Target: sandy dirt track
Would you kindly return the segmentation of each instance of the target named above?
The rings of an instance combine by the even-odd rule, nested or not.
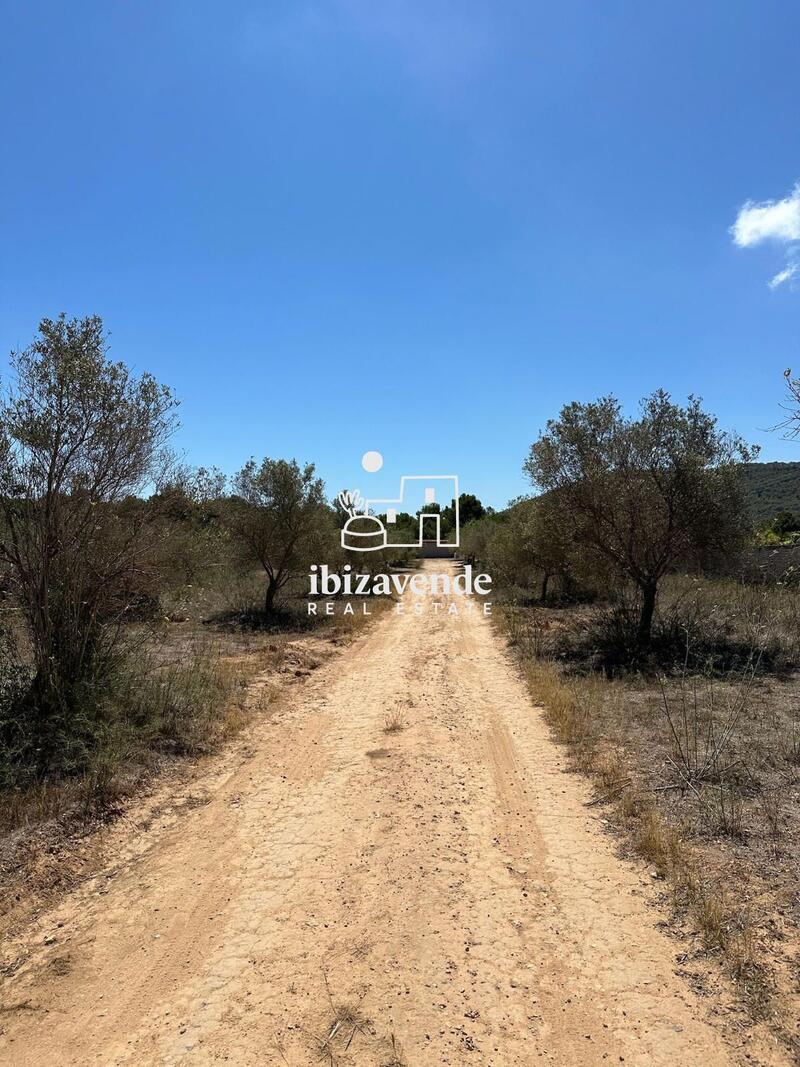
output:
[[[206,772],[208,800],[166,825],[143,854],[74,893],[40,923],[39,948],[6,986],[0,1043],[2,1065],[178,1064],[305,1065],[331,1063],[366,1067],[559,1064],[713,1065],[735,1062],[698,1000],[675,971],[676,945],[657,929],[658,912],[647,904],[646,874],[618,860],[578,777],[564,772],[564,761],[488,620],[459,603],[459,615],[411,612],[414,597],[406,594],[406,615],[387,614],[288,697],[272,718],[249,729],[236,751]],[[404,729],[385,733],[386,718],[400,716]]]

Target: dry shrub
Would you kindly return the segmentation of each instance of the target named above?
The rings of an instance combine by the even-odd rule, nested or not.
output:
[[[381,1067],[407,1067],[407,1060],[403,1048],[393,1032],[391,1033],[387,1043],[387,1052],[388,1058],[382,1062]]]
[[[383,732],[389,734],[400,732],[404,729],[406,724],[403,718],[402,713],[398,710],[394,710],[386,716],[384,721]]]
[[[596,691],[593,679],[585,679],[586,684],[579,689],[577,682],[565,680],[555,664],[545,661],[535,661],[526,667],[529,684],[534,693],[544,706],[546,716],[561,741],[580,748],[592,749],[595,743],[594,724],[592,713],[592,704]]]
[[[639,610],[636,596],[629,590],[614,588],[612,600],[604,605],[577,605],[545,608],[520,600],[503,606],[503,623],[511,643],[522,659],[552,657],[569,664],[574,672],[598,671],[609,677],[636,674],[679,673],[685,669],[724,676],[732,670],[743,671],[758,661],[760,672],[781,675],[800,663],[800,586],[774,585],[753,586],[730,579],[668,575],[661,582],[650,643],[643,648],[638,633]]]
[[[653,793],[642,785],[627,764],[624,751],[600,736],[603,689],[611,684],[591,676],[582,680],[566,679],[555,663],[541,662],[526,665],[527,680],[533,697],[543,705],[545,716],[559,740],[568,745],[578,769],[591,776],[601,792],[599,800],[610,802],[620,825],[626,830],[635,852],[653,868],[656,874],[670,884],[676,901],[693,919],[706,948],[720,953],[755,1013],[763,1013],[769,1000],[770,989],[766,970],[758,959],[751,918],[745,910],[729,901],[720,886],[705,879],[700,861],[675,825],[671,824],[659,810]]]
[[[201,753],[212,747],[228,730],[226,711],[234,685],[235,673],[219,654],[201,645],[193,648],[185,661],[159,666],[144,658],[125,677],[114,695],[112,715],[117,718],[123,734],[132,731],[132,741],[162,751],[178,755]]]
[[[102,705],[91,747],[87,749],[81,766],[71,775],[42,775],[31,778],[27,772],[6,787],[0,807],[0,834],[22,827],[36,825],[69,812],[85,820],[112,815],[123,801],[162,758],[205,753],[238,727],[244,715],[240,704],[233,698],[238,672],[210,649],[198,645],[183,661],[159,665],[149,656],[138,657],[135,663],[127,663]]]
[[[685,866],[689,859],[687,848],[677,831],[666,822],[654,806],[638,796],[634,814],[628,817],[634,821],[634,843],[636,850],[646,861],[654,866],[658,874],[663,878],[674,878]]]
[[[547,651],[547,625],[544,612],[531,607],[525,608],[510,604],[503,612],[504,624],[509,641],[523,660],[541,659]]]

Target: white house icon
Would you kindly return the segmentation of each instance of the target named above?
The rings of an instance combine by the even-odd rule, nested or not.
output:
[[[458,548],[460,540],[458,476],[452,475],[415,475],[401,477],[399,498],[371,498],[359,503],[359,512],[355,513],[349,505],[354,498],[348,494],[346,503],[340,496],[340,503],[351,513],[341,532],[341,545],[352,551],[376,551],[388,546],[410,548],[420,548],[425,543],[433,543],[439,548]],[[396,523],[398,513],[410,508],[409,495],[423,487],[425,504],[420,508],[413,508],[418,514],[417,540],[412,542],[389,541],[387,527]],[[434,510],[426,511],[425,506],[435,504],[441,508],[449,506],[453,502],[454,524],[448,539],[443,540],[440,513]],[[385,524],[376,514],[385,514]]]

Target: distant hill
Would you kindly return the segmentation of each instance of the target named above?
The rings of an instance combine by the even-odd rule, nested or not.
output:
[[[774,517],[778,512],[783,510],[800,513],[800,462],[790,462],[749,463],[743,465],[744,483],[753,521],[759,524]]]

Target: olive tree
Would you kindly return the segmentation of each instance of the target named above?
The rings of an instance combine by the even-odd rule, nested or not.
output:
[[[326,529],[330,533],[331,523],[322,479],[316,476],[314,464],[299,465],[296,461],[265,459],[259,465],[253,458],[247,462],[234,478],[234,488],[238,501],[233,513],[233,527],[248,555],[260,564],[266,575],[264,610],[267,615],[274,613],[276,596],[289,580],[307,566],[316,550],[326,543]]]
[[[549,496],[521,498],[510,502],[508,509],[495,525],[496,529],[487,548],[488,559],[501,581],[529,588],[533,587],[534,577],[539,581],[539,598],[543,603],[547,600],[551,577],[559,577],[562,589],[569,591],[573,587],[577,569],[576,553],[568,516],[563,515]]]
[[[165,446],[175,426],[173,393],[147,374],[135,379],[123,363],[110,361],[101,318],[67,319],[63,314],[57,320],[43,319],[32,345],[11,355],[11,380],[0,396],[0,554],[27,621],[33,654],[33,676],[25,704],[26,727],[44,764],[73,729],[76,717],[84,714],[114,664],[121,624],[128,614],[149,546],[145,533],[153,513],[139,497],[160,480],[169,461]]]
[[[460,552],[466,561],[473,565],[479,561],[486,562],[488,558],[488,547],[495,531],[499,520],[493,516],[484,515],[483,517],[475,519],[461,528],[460,535]]]
[[[530,591],[538,579],[539,569],[534,549],[532,536],[534,523],[532,501],[528,500],[512,501],[507,510],[491,523],[488,528],[489,534],[484,550],[485,559],[490,568],[494,579],[503,586]]]
[[[643,399],[637,419],[624,416],[618,401],[612,395],[591,403],[572,403],[563,408],[558,418],[548,422],[546,432],[532,445],[524,468],[535,486],[551,494],[549,506],[572,529],[576,547],[599,565],[605,563],[620,579],[634,583],[641,597],[637,639],[642,647],[649,645],[659,583],[664,574],[680,565],[699,565],[738,549],[749,531],[738,466],[754,454],[739,437],[718,430],[715,418],[703,410],[699,399],[690,397],[685,407],[677,406],[663,390]]]
[[[160,536],[154,542],[152,556],[160,587],[174,597],[183,595],[195,586],[217,578],[227,571],[231,557],[230,532],[224,520],[227,505],[225,476],[216,468],[191,468],[176,466],[169,482],[148,502],[151,507],[160,506],[161,514],[157,529]]]

